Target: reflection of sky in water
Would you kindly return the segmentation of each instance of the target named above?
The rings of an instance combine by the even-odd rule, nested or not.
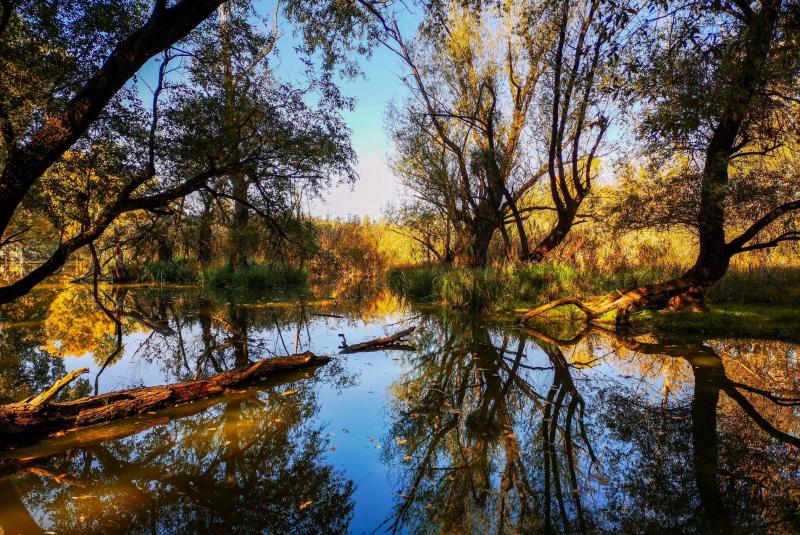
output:
[[[383,523],[402,502],[408,481],[402,448],[398,448],[393,433],[402,428],[395,388],[412,379],[429,360],[455,349],[436,346],[442,341],[434,337],[417,352],[379,351],[336,357],[344,368],[331,376],[332,365],[320,370],[321,382],[299,381],[281,389],[315,388],[316,414],[299,429],[319,429],[327,442],[321,461],[354,483],[353,516],[349,528],[354,533],[371,532]],[[641,406],[659,405],[669,390],[672,405],[687,408],[692,394],[692,369],[684,359],[640,357],[630,352],[613,352],[608,344],[595,340],[589,352],[587,342],[563,349],[564,359],[572,365],[572,379],[587,405],[587,425],[603,468],[592,467],[592,476],[581,479],[586,509],[602,509],[608,504],[604,479],[615,476],[606,460],[608,454],[628,451],[630,445],[602,429],[604,413],[598,410],[597,392],[601,390],[626,396]],[[163,336],[144,329],[124,336],[124,354],[101,374],[100,391],[105,392],[138,386],[164,384],[192,376],[197,357],[202,351],[202,333],[195,310],[183,303],[191,313],[182,318],[181,336],[185,345],[189,368],[183,367],[176,334]],[[350,344],[386,335],[409,325],[428,323],[434,330],[444,329],[447,322],[432,314],[400,325],[392,325],[418,312],[384,307],[362,319],[330,307],[309,306],[307,312],[342,313],[345,319],[309,316],[308,331],[304,325],[299,338],[301,351],[308,349],[319,355],[337,355],[342,333]],[[264,304],[245,308],[251,313],[248,329],[251,361],[284,350],[274,325],[270,328],[272,309]],[[551,357],[529,337],[524,352],[525,369],[519,369],[519,377],[544,398],[554,381]],[[529,408],[512,416],[513,430],[524,458],[540,461],[539,436],[525,418],[542,418]],[[516,357],[519,329],[490,327],[487,339],[497,348],[507,339],[505,363],[511,365]],[[90,368],[89,381],[93,383],[100,366],[92,354],[63,358],[67,371],[83,367]],[[285,313],[281,320],[281,334],[291,352],[295,342],[294,324],[287,322]],[[502,470],[496,468],[487,474],[493,491],[500,489]],[[33,504],[28,510],[47,529],[46,511]],[[503,452],[498,449],[502,439],[491,442],[493,463],[501,465]],[[532,464],[529,468],[535,485],[540,485],[541,467]],[[212,330],[219,340],[226,337],[226,326],[215,323]],[[588,470],[589,463],[581,460],[578,470]],[[796,349],[786,349],[786,356],[796,356]],[[135,437],[142,441],[153,429]],[[81,489],[69,489],[70,494],[81,495]],[[183,420],[204,418],[203,413]],[[207,412],[221,411],[219,404]],[[423,333],[418,343],[426,344]],[[176,327],[172,315],[169,326]],[[422,349],[434,351],[423,355]],[[175,427],[175,420],[167,428]]]
[[[356,384],[343,389],[335,388],[326,380],[317,391],[318,412],[315,418],[316,423],[323,425],[334,451],[326,452],[326,460],[355,483],[354,501],[355,507],[351,530],[356,533],[369,532],[377,527],[376,519],[382,514],[388,515],[399,494],[387,467],[381,459],[390,424],[389,388],[401,372],[399,352],[378,351],[336,357],[346,361],[345,375],[355,374]],[[138,332],[124,336],[124,355],[104,370],[100,378],[100,393],[133,387],[165,384],[169,379],[156,361],[158,356],[140,351],[141,345],[152,333]],[[349,319],[310,317],[309,331],[312,342],[309,348],[306,330],[302,331],[300,350],[310,349],[318,355],[337,355],[341,341],[338,334],[343,333],[349,343],[385,336],[396,328],[383,326],[402,320],[403,314],[392,314],[371,322]],[[91,382],[101,367],[90,353],[82,356],[64,358],[67,371],[87,367],[91,371],[87,376]],[[266,346],[279,355],[284,350],[274,328],[248,332],[250,338],[273,341]],[[186,341],[195,340],[201,335],[196,324],[190,329],[181,332]],[[293,333],[283,327],[282,334],[289,349],[293,351]],[[251,361],[261,357],[258,351],[251,349]]]

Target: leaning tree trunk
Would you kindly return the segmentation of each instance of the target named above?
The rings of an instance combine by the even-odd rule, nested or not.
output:
[[[555,225],[545,237],[538,243],[536,247],[525,256],[522,260],[535,263],[541,262],[547,255],[564,241],[572,227],[582,199],[576,199],[576,201],[565,206],[557,209],[558,215],[558,219]]]

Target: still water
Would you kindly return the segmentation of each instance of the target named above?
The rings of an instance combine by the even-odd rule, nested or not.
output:
[[[798,344],[765,340],[663,340],[650,335],[616,337],[599,330],[578,332],[570,325],[545,334],[478,316],[405,304],[384,293],[361,303],[314,298],[203,295],[198,289],[115,289],[108,294],[120,327],[99,310],[84,287],[39,291],[2,311],[0,322],[0,396],[3,402],[22,400],[72,369],[88,366],[92,372],[63,395],[73,397],[143,385],[157,385],[206,376],[268,356],[308,350],[336,358],[315,371],[288,376],[226,396],[0,451],[0,527],[3,533],[521,533],[800,533],[800,457]],[[340,346],[383,336],[412,326],[417,328],[406,345],[395,349],[337,356]]]

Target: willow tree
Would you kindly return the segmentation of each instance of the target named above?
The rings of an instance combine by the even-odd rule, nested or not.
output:
[[[385,22],[387,37],[384,43],[404,61],[409,74],[404,78],[412,96],[402,106],[391,111],[389,126],[397,146],[394,167],[418,198],[444,211],[463,236],[465,264],[485,265],[493,235],[500,233],[508,251],[516,240],[520,258],[537,262],[562,242],[572,225],[597,173],[596,155],[610,123],[604,111],[614,98],[612,70],[616,64],[614,35],[629,21],[629,11],[617,3],[605,5],[593,0],[586,2],[511,2],[465,7],[456,2],[432,5],[413,43],[405,42],[396,22]],[[525,220],[533,213],[555,212],[556,220],[545,235],[531,240]],[[552,202],[542,206],[530,203],[531,192],[545,176],[550,179],[547,194]]]
[[[282,50],[276,12],[273,20],[262,20],[252,0],[238,0],[221,6],[218,18],[209,19],[190,41],[191,54],[187,54],[188,76],[179,95],[180,103],[176,110],[176,121],[192,125],[180,142],[180,156],[200,164],[211,155],[223,153],[246,164],[206,184],[202,193],[206,198],[192,199],[188,211],[209,215],[210,207],[216,210],[227,234],[226,254],[229,267],[234,270],[245,268],[260,244],[285,235],[284,220],[296,213],[298,190],[311,197],[335,178],[353,180],[354,155],[349,142],[349,133],[341,116],[341,110],[350,104],[324,69],[310,69],[290,82],[276,76],[275,65]],[[267,229],[258,236],[255,228],[260,223]],[[326,98],[316,101],[313,94],[324,94]],[[273,243],[273,252],[280,248]]]
[[[698,237],[698,252],[694,265],[677,279],[584,302],[569,298],[529,312],[530,317],[560,304],[575,303],[591,318],[616,310],[619,318],[643,308],[677,308],[704,309],[704,291],[724,277],[733,256],[800,239],[793,214],[800,208],[800,200],[797,196],[797,103],[800,98],[800,30],[799,3],[791,0],[772,0],[760,2],[705,2],[689,5],[662,5],[640,36],[643,51],[636,60],[643,73],[639,84],[644,119],[641,126],[658,154],[683,158],[685,171],[677,174],[696,194],[684,199],[673,198],[675,203],[691,203],[690,211]]]

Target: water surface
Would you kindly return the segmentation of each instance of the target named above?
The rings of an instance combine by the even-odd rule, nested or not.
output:
[[[92,295],[82,286],[37,292],[4,309],[0,321],[0,398],[14,402],[42,389],[67,371],[86,366],[92,371],[64,394],[65,398],[211,375],[268,356],[311,350],[317,354],[336,355],[343,340],[351,344],[415,326],[409,347],[339,356],[325,367],[278,378],[221,399],[209,400],[0,452],[0,525],[4,533],[483,533],[719,533],[794,533],[800,530],[800,472],[798,346],[785,341],[720,339],[658,339],[650,335],[618,337],[597,329],[576,332],[576,325],[541,333],[484,317],[402,303],[385,293],[361,302],[279,295],[221,297],[190,288],[165,290],[134,288],[108,290],[120,328],[96,306]]]

